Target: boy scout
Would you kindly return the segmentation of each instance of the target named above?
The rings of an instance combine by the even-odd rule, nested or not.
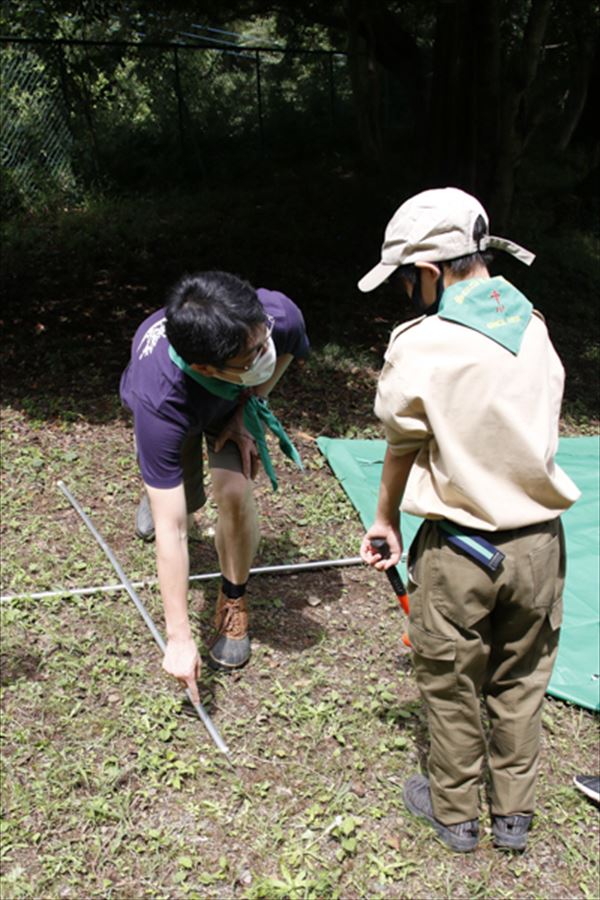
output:
[[[488,249],[502,249],[530,265],[534,256],[514,243],[489,235],[487,213],[475,198],[455,188],[427,190],[403,203],[387,226],[380,263],[358,283],[361,291],[371,291],[396,271],[422,316],[399,326],[392,334],[378,386],[375,411],[385,427],[387,446],[375,521],[364,537],[360,555],[379,570],[394,564],[401,558],[400,509],[425,519],[409,551],[410,636],[418,685],[427,709],[430,737],[428,776],[412,775],[404,786],[407,809],[427,820],[453,851],[472,851],[478,844],[479,782],[486,755],[489,772],[493,839],[497,847],[524,850],[533,814],[542,704],[556,655],[561,621],[565,555],[560,516],[580,495],[576,487],[555,462],[564,373],[542,318],[523,294],[502,277],[490,277]],[[373,537],[385,537],[392,553],[385,561],[369,542]],[[487,748],[480,715],[481,694],[490,720]]]

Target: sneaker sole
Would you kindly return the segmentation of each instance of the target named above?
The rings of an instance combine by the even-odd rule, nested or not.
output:
[[[217,660],[209,654],[207,659],[207,663],[210,668],[215,671],[232,672],[244,668],[249,661],[250,657],[247,657],[243,662],[235,664],[228,664]]]
[[[211,668],[229,671],[243,668],[249,660],[251,655],[251,646],[248,638],[238,640],[226,639],[220,636],[210,649],[208,655],[208,662]],[[220,655],[214,656],[215,649]],[[239,646],[242,644],[246,646]]]
[[[526,848],[527,842],[527,836],[513,839],[509,838],[500,838],[493,835],[493,844],[498,849],[523,852]]]

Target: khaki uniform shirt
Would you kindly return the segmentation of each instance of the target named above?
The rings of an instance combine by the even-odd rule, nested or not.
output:
[[[392,332],[378,386],[375,411],[385,427],[385,435],[392,454],[398,457],[418,449],[400,509],[424,518],[447,518],[463,526],[489,531],[519,528],[557,517],[581,495],[574,483],[554,461],[558,443],[558,427],[565,372],[550,340],[542,316],[535,312],[526,329],[518,355],[476,331],[432,314],[401,325]]]

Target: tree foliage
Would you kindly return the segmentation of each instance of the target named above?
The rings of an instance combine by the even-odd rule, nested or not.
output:
[[[357,145],[366,163],[382,170],[400,165],[412,165],[416,185],[455,183],[478,194],[503,226],[510,214],[518,172],[524,160],[537,154],[558,159],[576,142],[584,144],[587,171],[597,166],[599,139],[591,104],[595,101],[593,75],[598,66],[599,3],[588,0],[338,0],[326,4],[313,0],[292,6],[280,0],[173,0],[168,4],[132,0],[127,5],[108,0],[24,0],[2,4],[2,32],[13,36],[138,42],[140,53],[123,46],[104,50],[43,47],[38,51],[61,88],[62,100],[80,152],[77,168],[96,178],[106,166],[107,135],[122,158],[145,143],[155,156],[179,154],[183,172],[204,171],[205,143],[242,140],[256,129],[256,78],[252,53],[234,58],[231,46],[275,45],[282,47],[348,51],[348,64],[334,91],[332,75],[309,56],[264,56],[263,80],[272,82],[259,116],[270,116],[272,140],[286,133],[302,152],[311,148],[300,136],[333,127],[345,141],[341,120],[332,121],[333,103],[338,102],[338,117],[351,90]],[[207,49],[214,40],[214,55],[140,52],[153,42],[193,41]],[[330,125],[309,116],[330,102]]]

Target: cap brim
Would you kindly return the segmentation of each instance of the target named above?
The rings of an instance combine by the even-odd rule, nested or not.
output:
[[[364,276],[358,283],[359,290],[363,292],[368,292],[376,288],[386,280],[399,266],[379,263]]]

